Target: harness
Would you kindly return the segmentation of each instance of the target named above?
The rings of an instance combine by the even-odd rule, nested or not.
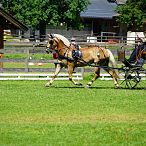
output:
[[[105,53],[102,48],[98,46],[98,47],[102,52],[104,56],[105,57],[106,57]]]
[[[69,57],[69,49],[66,49],[66,51],[64,52],[64,55],[61,55],[58,53],[59,55],[58,59],[65,59],[68,60],[69,62],[73,62],[74,61],[74,59],[70,57]],[[58,52],[60,51],[60,50]],[[65,48],[64,48],[65,49]]]
[[[94,64],[89,63],[82,59],[82,55],[80,51],[79,53],[79,50],[72,50],[71,54],[72,54],[72,57],[69,57],[69,51],[71,51],[70,49],[71,45],[70,43],[70,46],[68,46],[64,44],[66,46],[62,48],[57,50],[57,51],[55,50],[57,54],[58,52],[58,59],[62,60],[65,59],[70,62],[74,62],[74,64],[78,64],[76,63],[79,62],[92,67],[97,67],[108,68],[105,66],[98,66]],[[106,59],[106,56],[104,50],[102,48],[98,46],[99,50],[100,49]],[[59,48],[58,44],[58,40],[57,38],[53,40],[57,42],[56,43],[57,45],[55,46]],[[60,55],[60,53],[63,49],[64,50],[63,55]],[[97,54],[97,56],[99,55],[100,57],[100,54]],[[49,48],[53,50],[51,47]]]
[[[60,49],[58,49],[58,52],[56,50],[56,54],[57,52],[58,54],[58,59],[65,59],[69,61],[69,62],[73,62],[75,60],[73,58],[69,57],[69,52],[71,44],[70,45],[69,47],[64,44],[66,46],[64,48]],[[63,55],[60,55],[59,51],[60,52],[62,51],[60,50],[65,50]],[[58,47],[58,40],[54,39],[57,43],[57,46],[55,47]]]

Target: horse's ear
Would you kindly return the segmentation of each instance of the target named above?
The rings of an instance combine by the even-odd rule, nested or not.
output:
[[[50,34],[51,38],[53,39],[54,38],[54,34]]]
[[[50,34],[47,34],[48,37],[51,38]]]
[[[53,35],[54,34],[48,34],[48,37],[52,39],[54,38]]]

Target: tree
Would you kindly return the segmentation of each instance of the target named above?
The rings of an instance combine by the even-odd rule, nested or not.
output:
[[[145,20],[146,20],[146,1],[144,0],[127,0],[125,5],[121,5],[117,7],[116,11],[119,13],[119,17],[118,15],[117,20],[119,23],[123,23],[126,24],[129,30],[133,28],[134,27],[138,30],[140,30],[143,25]]]
[[[82,25],[80,21],[80,13],[86,8],[89,3],[89,0],[63,0],[65,1],[60,1],[60,4],[58,9],[62,11],[63,12],[59,12],[61,13],[60,20],[61,21],[65,22],[67,24],[67,28],[71,27],[74,28],[78,29],[82,28]]]
[[[74,28],[80,29],[82,26],[80,20],[80,12],[84,10],[87,6],[89,4],[89,0],[2,0],[3,7],[19,20],[23,22],[25,24],[33,29],[33,30],[38,29],[39,25],[43,23],[41,22],[48,24],[55,26],[61,25],[59,24],[61,23],[66,24],[67,28],[71,27]]]

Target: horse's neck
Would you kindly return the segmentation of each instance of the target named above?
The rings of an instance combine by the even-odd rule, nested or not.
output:
[[[64,42],[63,44],[62,42],[58,44],[58,48],[59,54],[64,56],[64,55],[68,50],[69,52],[69,48],[65,45],[64,46]]]
[[[76,45],[71,44],[70,49],[72,50],[76,50],[78,49],[74,46]]]

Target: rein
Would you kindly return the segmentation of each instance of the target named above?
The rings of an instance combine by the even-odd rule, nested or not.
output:
[[[65,45],[63,46],[66,46],[61,49],[58,49],[58,52],[60,52],[63,48],[65,50],[63,55],[61,55],[58,53],[59,57],[58,59],[65,59],[71,62],[77,62],[84,63],[84,64],[89,66],[92,67],[96,67],[106,69],[118,69],[120,68],[116,68],[105,66],[100,66],[90,63],[87,62],[81,58],[76,56],[76,59],[69,57],[68,56],[69,52],[71,44],[70,45],[70,46],[68,46],[65,44],[64,43],[65,42],[61,42]],[[103,52],[102,48],[100,48],[104,55],[105,57],[104,50]],[[56,39],[55,41],[57,41]]]
[[[76,56],[77,60],[75,61],[82,63],[83,63],[91,67],[96,67],[106,69],[121,69],[119,68],[110,67],[106,66],[102,66],[96,65],[92,63],[89,63],[79,57]],[[106,58],[105,53],[101,47],[98,47],[102,52],[104,56],[104,58],[105,56]]]
[[[105,66],[100,66],[93,64],[87,62],[81,58],[76,56],[76,59],[70,57],[69,58],[67,53],[67,56],[65,56],[66,52],[71,48],[67,46],[63,43],[66,47],[64,47],[64,49],[67,48],[69,49],[66,49],[65,53],[63,54],[65,55],[60,55],[58,56],[62,59],[67,59],[68,61],[77,62],[83,63],[88,66],[92,67],[96,67],[106,69],[119,69],[121,68],[117,68]],[[101,49],[103,48],[98,47],[100,48],[104,56],[105,56],[105,54],[103,50]],[[60,48],[60,50],[61,50],[61,49]]]
[[[101,66],[90,63],[89,63],[82,59],[78,57],[77,58],[77,62],[83,63],[91,67],[94,67],[106,69],[118,69],[119,71],[119,69],[123,70],[124,69],[111,67],[105,66]]]

